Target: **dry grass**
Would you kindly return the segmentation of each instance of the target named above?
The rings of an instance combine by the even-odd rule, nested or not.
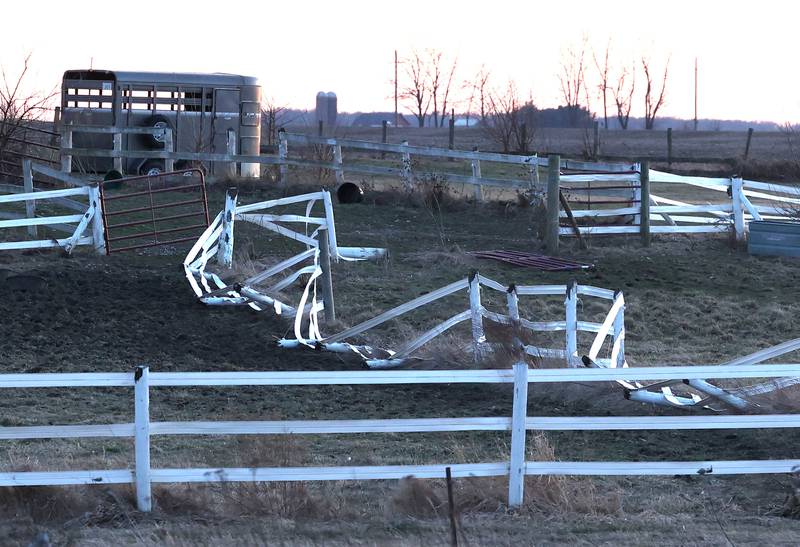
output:
[[[587,515],[620,515],[622,511],[622,497],[620,491],[600,492],[592,479],[566,476],[528,476],[525,480],[525,499],[519,511],[530,513],[538,513],[555,516],[569,513]],[[446,484],[442,481],[423,481],[410,476],[401,480],[387,505],[387,514],[393,516],[405,516],[419,518],[445,517],[448,513]],[[508,481],[505,477],[453,479],[454,497],[457,515],[473,515],[477,513],[494,513],[507,511]],[[538,461],[556,461],[555,451],[546,435],[539,433],[530,440],[528,459]]]

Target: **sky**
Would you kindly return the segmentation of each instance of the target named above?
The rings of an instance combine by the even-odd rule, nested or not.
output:
[[[484,64],[491,73],[490,83],[501,89],[512,79],[523,98],[531,97],[540,108],[561,105],[559,78],[564,52],[587,42],[588,77],[594,91],[597,82],[591,52],[601,55],[610,40],[612,73],[646,55],[660,72],[669,58],[669,80],[662,115],[690,119],[694,116],[694,62],[697,57],[699,78],[698,111],[701,118],[736,119],[799,123],[800,119],[800,74],[796,61],[799,6],[792,2],[682,1],[573,0],[567,3],[499,0],[437,1],[433,0],[369,1],[269,1],[181,2],[138,0],[134,4],[103,1],[46,2],[31,0],[4,4],[3,18],[6,22],[0,35],[0,64],[10,78],[17,74],[26,53],[32,54],[28,89],[56,89],[64,70],[86,68],[183,72],[226,72],[258,76],[265,97],[282,106],[312,109],[317,91],[332,91],[337,94],[339,111],[393,111],[393,58],[395,49],[403,60],[415,51],[438,50],[451,59],[458,58],[457,83],[470,82]],[[642,93],[634,99],[633,117],[643,115]],[[590,106],[597,113],[601,103],[593,91]],[[402,88],[404,71],[401,64],[400,83]]]

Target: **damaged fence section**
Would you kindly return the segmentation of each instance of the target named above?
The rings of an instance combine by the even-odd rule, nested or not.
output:
[[[314,349],[338,352],[354,352],[362,356],[370,368],[393,368],[407,364],[417,350],[435,338],[461,323],[469,322],[471,334],[471,350],[477,362],[493,352],[500,344],[487,338],[484,327],[484,320],[507,326],[516,332],[554,332],[561,331],[565,333],[564,345],[555,349],[522,343],[521,337],[515,337],[511,349],[538,359],[561,359],[569,366],[578,366],[580,362],[578,350],[578,332],[588,332],[597,334],[589,353],[605,366],[624,366],[624,302],[622,294],[606,289],[572,283],[564,285],[507,286],[474,272],[469,277],[440,288],[387,311],[350,328],[317,341]],[[446,319],[426,332],[394,349],[380,348],[356,342],[357,338],[369,338],[369,331],[384,323],[398,318],[412,311],[449,296],[466,293],[467,308]],[[520,315],[519,297],[564,295],[564,320],[552,321],[534,321]],[[609,315],[603,323],[578,320],[578,295],[594,297],[612,301]],[[506,306],[502,313],[487,309],[481,298],[482,288],[506,294]],[[612,358],[600,359],[598,353],[609,335],[612,339]],[[281,347],[299,347],[307,344],[301,340],[282,339],[278,342]]]
[[[0,239],[0,250],[14,250],[60,248],[70,254],[75,247],[82,245],[92,245],[98,253],[105,253],[105,248],[102,209],[98,185],[87,185],[81,182],[79,187],[49,190],[36,190],[33,185],[33,172],[42,172],[48,175],[58,172],[25,159],[23,163],[24,186],[0,185],[0,190],[11,193],[0,195],[0,229],[26,228],[29,240],[13,240],[11,235],[4,233]],[[47,230],[47,238],[40,230]]]
[[[338,246],[330,192],[322,191],[244,205],[237,205],[237,192],[232,188],[227,192],[225,209],[217,215],[189,252],[183,264],[186,276],[193,290],[201,302],[210,305],[248,306],[259,311],[271,308],[276,314],[294,319],[294,335],[305,344],[312,344],[321,339],[318,315],[324,311],[327,319],[332,319],[334,306],[332,285],[330,279],[330,261],[347,260],[361,260],[385,255],[386,249]],[[211,261],[216,261],[222,270],[232,267],[234,259],[234,227],[236,221],[247,222],[305,246],[304,250],[243,280],[232,283],[225,283],[218,274],[207,269]],[[305,288],[295,304],[281,293],[301,278],[306,280]],[[288,206],[304,206],[304,213],[297,214],[280,213],[280,209]],[[306,334],[301,333],[305,317],[308,325]],[[317,281],[321,281],[322,287],[318,299]],[[278,281],[274,281],[279,274],[284,276]],[[302,229],[290,227],[300,224]]]

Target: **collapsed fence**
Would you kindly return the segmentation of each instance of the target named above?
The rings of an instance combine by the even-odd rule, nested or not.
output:
[[[0,196],[0,205],[24,205],[24,211],[8,210],[0,212],[0,229],[12,229],[26,227],[29,238],[39,238],[39,227],[70,235],[67,237],[50,237],[46,239],[8,240],[6,235],[0,243],[0,250],[17,250],[51,248],[60,248],[70,254],[78,245],[91,245],[99,253],[105,253],[104,225],[102,215],[102,202],[100,198],[100,190],[97,184],[89,185],[68,177],[73,184],[79,182],[78,187],[52,190],[41,190],[33,188],[33,172],[65,178],[57,171],[24,159],[23,164],[24,186],[2,185],[0,189],[11,193]],[[40,209],[48,213],[56,213],[48,216],[37,216],[37,202]],[[83,197],[87,199],[87,203],[75,200]],[[65,210],[69,210],[72,214],[65,214]]]
[[[524,502],[525,476],[532,475],[720,475],[792,473],[800,466],[800,460],[609,461],[529,461],[526,446],[527,431],[710,430],[764,428],[800,428],[800,415],[788,414],[685,416],[604,416],[540,417],[528,415],[528,387],[530,383],[667,381],[715,378],[787,378],[800,376],[799,364],[777,364],[710,366],[684,366],[600,369],[529,369],[526,363],[518,363],[510,370],[235,372],[199,372],[151,373],[147,367],[138,367],[133,373],[29,373],[0,375],[0,388],[134,388],[134,423],[0,427],[0,439],[134,438],[134,468],[57,471],[8,471],[0,473],[0,486],[27,486],[93,484],[135,484],[138,509],[149,512],[153,505],[151,485],[159,483],[205,483],[228,482],[383,480],[414,476],[420,478],[443,478],[449,466],[453,477],[509,476],[508,505],[516,508]],[[512,417],[452,417],[412,419],[320,420],[289,421],[195,421],[151,422],[149,407],[151,388],[170,387],[450,384],[513,384]],[[319,467],[284,467],[152,468],[150,460],[152,436],[178,435],[253,435],[460,432],[469,431],[511,431],[509,459],[484,463]]]

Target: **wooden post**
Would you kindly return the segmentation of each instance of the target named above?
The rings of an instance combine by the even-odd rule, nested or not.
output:
[[[235,212],[238,196],[238,192],[237,188],[227,188],[226,195],[225,207],[222,219],[222,231],[219,238],[219,242],[217,254],[217,260],[220,265],[228,268],[232,267],[234,239]]]
[[[409,192],[413,190],[413,177],[410,153],[406,152],[402,152],[402,178],[406,191]],[[409,145],[408,141],[403,141],[400,146],[406,147]]]
[[[71,150],[73,146],[73,133],[70,127],[71,123],[69,124],[64,124],[62,128],[61,149],[61,170],[65,173],[70,173],[72,166],[72,159]]]
[[[471,327],[473,340],[474,360],[477,362],[482,359],[484,346],[486,340],[482,321],[480,287],[479,276],[477,270],[470,273],[469,282],[469,293],[471,317]]]
[[[593,128],[593,159],[596,160],[598,159],[600,151],[600,144],[599,125],[599,121],[594,121]]]
[[[451,467],[447,466],[445,470],[446,472],[446,482],[448,498],[448,511],[450,523],[450,537],[451,547],[458,547],[457,529],[454,498],[453,493],[452,482]]]
[[[232,129],[227,129],[227,150],[226,152],[228,156],[235,156],[237,151],[236,140],[236,132]],[[230,178],[235,178],[237,174],[237,163],[233,161],[229,161],[228,166],[228,174]]]
[[[559,215],[560,211],[559,202],[560,180],[560,156],[556,154],[551,154],[548,158],[548,181],[546,203],[547,208],[546,213],[547,224],[546,237],[546,248],[549,253],[554,254],[558,253],[559,241]]]
[[[625,306],[623,304],[614,320],[613,327],[613,341],[615,345],[619,344],[619,349],[616,356],[616,360],[612,360],[610,367],[623,368],[625,365],[625,338],[624,315]],[[617,296],[622,297],[621,293],[615,294],[615,301]]]
[[[745,150],[743,159],[745,162],[748,160],[752,137],[753,135],[754,130],[751,126],[748,130]]]
[[[30,159],[23,159],[22,161],[24,192],[32,194],[34,192],[32,167]],[[36,217],[36,200],[25,200],[26,214],[26,218],[31,219]],[[26,227],[28,234],[33,237],[38,237],[38,231],[36,225]]]
[[[454,150],[455,126],[454,111],[449,120],[449,125],[448,148],[451,150]]]
[[[583,238],[582,234],[573,214],[567,199],[559,189],[559,199],[561,206],[564,210],[576,236],[578,240],[580,249],[587,249],[587,245]]]
[[[94,209],[94,215],[92,219],[92,232],[93,244],[95,251],[99,254],[107,254],[105,239],[104,217],[99,186],[96,184],[89,187],[89,206]]]
[[[319,251],[319,264],[322,271],[320,278],[324,308],[324,316],[326,323],[330,324],[336,319],[331,270],[330,248],[327,228],[321,228],[318,233]]]
[[[642,244],[646,247],[650,245],[651,238],[650,233],[650,191],[649,168],[649,161],[645,160],[641,162],[640,179],[640,232]]]
[[[566,351],[567,355],[566,360],[568,367],[577,367],[579,362],[577,351],[577,282],[573,279],[568,282],[566,289],[565,309],[566,325],[565,331],[566,333]]]
[[[733,208],[735,237],[737,242],[743,242],[745,239],[745,233],[744,212],[742,200],[741,201],[743,186],[742,179],[739,177],[731,177],[731,192]]]
[[[118,132],[113,134],[113,149],[115,153],[120,153],[122,150],[122,133]],[[115,156],[113,159],[113,169],[123,175],[123,158],[119,156]]]
[[[174,136],[173,132],[171,128],[164,128],[164,150],[170,153],[175,153],[175,143]],[[170,172],[174,171],[174,159],[168,157],[165,161],[165,171]],[[230,141],[232,130],[229,130],[228,138]],[[234,142],[235,140],[235,132],[234,134]],[[235,141],[234,143],[234,150],[235,148]]]
[[[388,144],[388,121],[383,119],[382,124],[382,138],[381,142],[384,144]],[[381,159],[385,159],[385,152],[381,152]]]
[[[137,505],[139,511],[146,512],[151,511],[152,507],[150,468],[150,433],[149,410],[149,367],[145,366],[136,367],[134,374],[135,386],[135,478]]]
[[[483,192],[482,185],[478,184],[478,181],[482,178],[480,160],[476,159],[471,159],[472,176],[476,184],[473,185],[474,191],[474,197],[476,202],[483,202]],[[478,152],[478,147],[476,146],[472,148],[474,152]]]
[[[510,508],[520,508],[523,502],[524,495],[526,428],[525,424],[527,416],[528,374],[528,365],[524,362],[520,362],[513,365],[514,377],[514,388],[511,433],[511,447],[509,477],[509,493],[508,504]]]
[[[336,164],[335,177],[336,182],[337,186],[344,183],[343,162],[342,149],[341,145],[337,143],[337,144],[333,146],[334,158],[334,163]]]
[[[278,131],[279,143],[278,152],[280,164],[279,163],[280,182],[281,186],[288,186],[288,166],[286,162],[288,155],[288,142],[283,128]]]
[[[667,128],[667,160],[669,167],[672,163],[673,153],[672,128]]]

